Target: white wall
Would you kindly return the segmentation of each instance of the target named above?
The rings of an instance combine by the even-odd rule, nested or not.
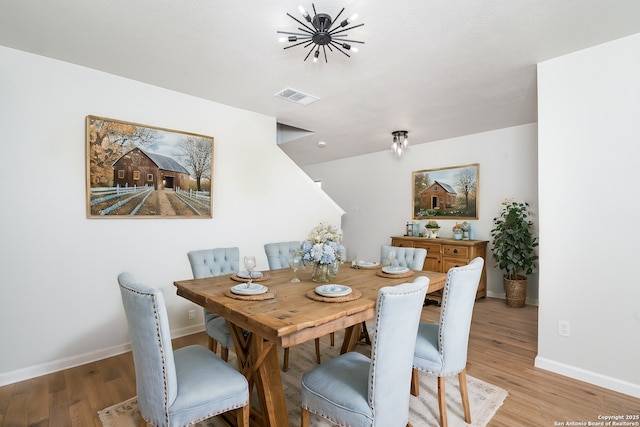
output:
[[[640,288],[636,265],[638,257],[637,245],[640,235],[638,224],[637,187],[640,152],[640,55],[640,34],[540,63],[538,69],[539,111],[539,194],[541,231],[540,262],[543,266],[540,276],[539,346],[536,365],[576,378],[640,397],[640,370],[638,366],[640,351]],[[558,320],[570,321],[570,338],[558,336]]]
[[[343,212],[276,145],[276,119],[244,111],[70,64],[0,47],[0,143],[2,150],[0,173],[0,285],[3,291],[0,300],[0,385],[126,351],[128,339],[116,278],[117,274],[128,269],[141,281],[165,291],[173,335],[202,330],[201,309],[197,320],[188,321],[187,310],[198,307],[175,295],[173,281],[192,277],[186,254],[189,250],[216,247],[239,246],[241,255],[256,254],[259,268],[268,268],[263,246],[267,241],[302,240],[320,220],[339,224]],[[214,219],[86,219],[85,190],[85,116],[94,115],[214,136]]]
[[[347,211],[342,222],[345,244],[352,257],[374,260],[379,259],[380,245],[390,243],[390,236],[405,234],[405,223],[412,218],[412,171],[479,163],[479,220],[471,221],[474,239],[489,240],[494,217],[500,213],[502,201],[507,197],[529,202],[533,213],[537,213],[537,129],[535,124],[530,124],[446,140],[416,145],[420,141],[412,140],[409,128],[409,135],[412,145],[402,160],[395,160],[389,151],[308,166],[302,168],[315,180],[321,180],[323,189]],[[489,296],[503,297],[502,271],[493,268],[494,262],[489,250],[487,262],[487,286]],[[533,274],[529,276],[528,303],[537,304],[538,274]],[[451,229],[456,222],[440,220],[440,236],[452,237]]]

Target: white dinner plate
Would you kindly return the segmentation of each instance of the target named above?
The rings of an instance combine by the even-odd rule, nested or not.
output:
[[[253,271],[251,274],[251,278],[254,279],[262,278],[263,275],[262,272],[258,271]],[[245,270],[237,273],[237,276],[241,278],[249,279],[249,272]]]
[[[389,274],[402,274],[406,273],[410,270],[409,269],[405,267],[397,266],[392,267],[390,266],[386,266],[382,268],[382,272]]]
[[[325,285],[322,285],[315,288],[316,293],[322,296],[329,297],[340,297],[348,295],[352,292],[352,289],[348,286],[337,284],[329,284]]]
[[[357,262],[357,265],[363,267],[374,267],[379,265],[379,262],[365,261],[364,261],[361,260]]]
[[[248,287],[246,283],[242,283],[231,287],[231,292],[235,294],[242,295],[257,295],[262,294],[267,292],[268,288],[264,285],[253,283]]]

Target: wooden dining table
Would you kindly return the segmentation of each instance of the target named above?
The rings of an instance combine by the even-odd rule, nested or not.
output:
[[[231,287],[238,284],[241,279],[236,275],[231,275],[176,281],[177,294],[225,318],[231,332],[239,369],[247,378],[257,392],[260,409],[253,409],[251,417],[252,425],[279,427],[288,425],[287,412],[278,359],[277,347],[289,347],[345,329],[345,338],[341,352],[352,351],[358,341],[362,322],[373,319],[379,288],[413,281],[417,276],[427,276],[430,280],[428,293],[443,289],[446,277],[445,273],[426,271],[415,271],[409,276],[398,277],[382,273],[380,268],[355,269],[345,264],[340,268],[334,283],[348,286],[353,290],[350,296],[337,299],[319,297],[314,290],[320,284],[311,281],[311,266],[297,272],[300,282],[292,284],[293,270],[286,269],[264,271],[262,279],[255,282],[267,287],[269,291],[261,296],[239,296],[230,292]]]

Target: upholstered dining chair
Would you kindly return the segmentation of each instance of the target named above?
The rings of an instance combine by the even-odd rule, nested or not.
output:
[[[297,251],[301,251],[301,241],[289,241],[287,242],[280,242],[268,243],[264,245],[264,248],[270,270],[285,268],[289,268],[292,254]]]
[[[293,253],[301,250],[302,246],[301,241],[290,241],[286,242],[280,242],[268,243],[264,245],[265,253],[267,257],[270,269],[273,270],[283,268],[288,268]],[[346,248],[340,244],[339,249],[343,260],[346,260],[347,253]]]
[[[304,374],[302,378],[302,400],[301,427],[309,426],[309,412],[323,417],[338,425],[391,427],[408,425],[410,397],[409,392],[402,392],[403,387],[409,387],[411,380],[411,368],[418,325],[420,321],[421,310],[429,281],[428,277],[420,276],[414,282],[381,288],[377,297],[372,338],[371,359],[358,352],[348,352],[323,363]]]
[[[271,270],[286,268],[290,268],[290,263],[293,253],[300,251],[302,247],[300,241],[289,241],[285,242],[278,242],[268,243],[263,246],[267,257],[269,268]],[[288,347],[284,349],[283,363],[282,370],[286,372],[288,370],[289,358],[289,349]],[[320,338],[315,338],[315,347],[317,363],[321,363],[320,348]],[[330,335],[330,343],[333,347],[335,343],[335,336],[333,332]]]
[[[423,265],[427,255],[427,250],[423,248],[401,247],[396,247],[388,245],[382,245],[381,248],[380,264],[388,264],[388,254],[392,249],[396,254],[396,259],[400,267],[406,267],[412,270],[423,270]]]
[[[448,272],[443,291],[439,323],[420,323],[415,346],[411,387],[411,393],[417,397],[419,393],[419,385],[418,370],[430,373],[438,376],[438,403],[440,414],[440,426],[447,427],[447,420],[445,384],[445,377],[458,374],[463,409],[466,423],[471,423],[470,411],[466,380],[466,369],[468,344],[472,315],[476,294],[485,261],[478,256],[465,266],[451,268]]]
[[[243,375],[203,346],[193,345],[174,350],[172,346],[167,313],[162,292],[140,283],[129,273],[121,273],[118,278],[122,300],[127,320],[135,368],[137,396],[142,426],[149,424],[160,427],[189,425],[231,410],[236,410],[236,421],[239,426],[249,426],[249,415],[250,411],[248,382]]]
[[[235,273],[239,272],[239,250],[236,246],[227,248],[217,248],[192,251],[187,254],[194,278],[196,279],[223,275]],[[230,331],[224,318],[204,308],[204,314],[205,328],[208,338],[208,344],[210,349],[215,353],[217,350],[217,344],[220,343],[221,349],[221,356],[223,360],[228,361],[228,350],[233,344]]]
[[[388,245],[381,245],[381,253],[380,264],[383,265],[387,263],[388,259],[387,255],[392,250],[396,252],[396,259],[399,267],[406,267],[412,270],[422,270],[425,259],[427,254],[427,250],[423,248],[416,248],[396,247]],[[362,322],[360,338],[361,342],[369,345],[371,342],[370,336],[366,322]]]

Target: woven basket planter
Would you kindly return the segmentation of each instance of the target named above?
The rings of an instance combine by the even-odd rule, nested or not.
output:
[[[506,296],[506,302],[507,306],[517,308],[524,307],[526,299],[527,282],[527,278],[524,276],[520,276],[516,279],[508,279],[505,275],[503,280]]]

